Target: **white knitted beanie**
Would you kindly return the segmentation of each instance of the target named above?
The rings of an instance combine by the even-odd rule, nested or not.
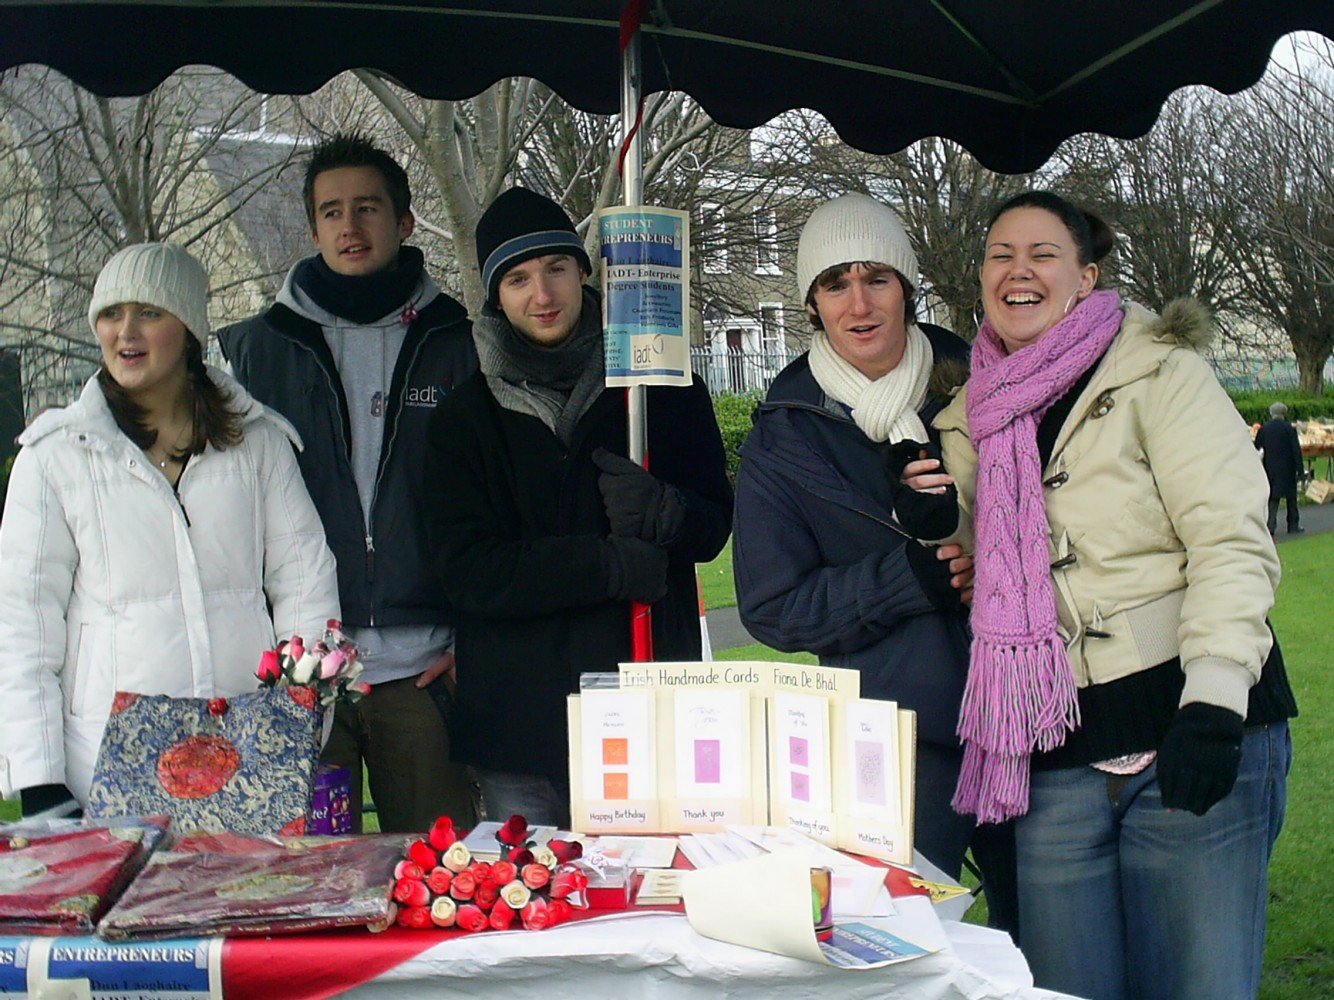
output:
[[[837,265],[865,261],[890,265],[914,291],[918,286],[918,262],[907,233],[897,214],[889,207],[864,194],[855,193],[839,197],[823,204],[812,213],[801,232],[797,257],[798,298],[804,303],[813,283],[824,270]]]
[[[169,243],[144,243],[130,246],[118,252],[107,261],[96,280],[88,313],[90,325],[96,334],[96,321],[100,312],[109,306],[130,302],[152,305],[171,313],[183,322],[190,333],[206,348],[209,331],[207,304],[208,277],[202,265],[184,247]]]

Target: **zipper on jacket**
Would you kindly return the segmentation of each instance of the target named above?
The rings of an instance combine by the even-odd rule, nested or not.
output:
[[[183,516],[187,527],[188,528],[192,527],[188,512],[179,494],[179,492],[174,489],[172,489]]]
[[[351,459],[350,443],[344,431],[344,415],[340,401],[343,397],[329,372],[321,362],[319,354],[310,347],[295,338],[291,338],[293,342],[312,355],[318,369],[325,378],[331,397],[335,403],[339,440],[342,446],[342,453],[348,466],[347,471],[350,479],[355,483],[355,477]],[[369,524],[365,524],[365,562],[369,585],[373,581],[374,575],[374,545]],[[374,603],[371,599],[370,625],[374,627]],[[373,513],[374,498],[373,494],[371,509]],[[378,492],[378,481],[374,492]]]
[[[373,590],[375,574],[375,551],[372,528],[379,489],[390,460],[404,406],[403,400],[410,382],[410,376],[415,367],[431,331],[427,331],[417,343],[404,374],[404,384],[396,407],[390,434],[384,445],[384,451],[380,459],[368,509],[365,540],[367,581],[372,591],[370,598],[369,626],[375,627],[375,604]]]
[[[425,333],[418,342],[404,372],[404,383],[395,410],[392,427],[389,436],[384,445],[384,451],[379,462],[369,507],[367,541],[369,550],[373,552],[370,531],[380,486],[390,460],[404,406],[404,399],[410,380],[411,373],[415,368],[419,357],[434,328]]]

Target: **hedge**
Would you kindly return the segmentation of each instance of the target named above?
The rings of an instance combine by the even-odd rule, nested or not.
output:
[[[1269,406],[1277,400],[1289,406],[1288,419],[1303,421],[1313,418],[1334,421],[1334,394],[1323,396],[1302,395],[1293,390],[1246,390],[1229,393],[1235,405],[1248,424],[1263,423],[1269,419]],[[718,394],[712,398],[727,457],[729,476],[734,483],[740,459],[739,451],[751,428],[754,409],[764,396],[761,392],[742,394]]]
[[[1295,421],[1304,421],[1315,419],[1334,421],[1334,394],[1322,396],[1303,395],[1294,390],[1246,390],[1229,393],[1235,405],[1248,424],[1265,423],[1269,419],[1269,406],[1275,402],[1284,402],[1288,407],[1288,419]]]
[[[727,458],[727,467],[729,478],[734,485],[740,460],[740,449],[751,429],[754,409],[762,399],[762,393],[755,392],[743,394],[721,394],[713,396],[713,404]]]

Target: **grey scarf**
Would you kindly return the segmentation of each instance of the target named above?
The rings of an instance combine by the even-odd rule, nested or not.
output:
[[[566,446],[570,444],[575,426],[599,395],[604,383],[603,343],[600,299],[595,292],[585,287],[579,325],[567,340],[555,348],[538,347],[518,333],[499,310],[487,304],[473,324],[473,335],[481,368],[492,394],[503,408],[539,418]]]

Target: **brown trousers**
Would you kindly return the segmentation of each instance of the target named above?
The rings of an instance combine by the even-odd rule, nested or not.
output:
[[[364,764],[382,832],[426,833],[437,816],[451,815],[456,826],[467,830],[477,819],[474,785],[470,769],[450,761],[448,732],[440,713],[428,691],[415,687],[416,676],[372,686],[371,694],[354,705],[339,704],[330,737],[320,762],[348,767],[351,773],[351,806],[355,833],[362,832]]]

